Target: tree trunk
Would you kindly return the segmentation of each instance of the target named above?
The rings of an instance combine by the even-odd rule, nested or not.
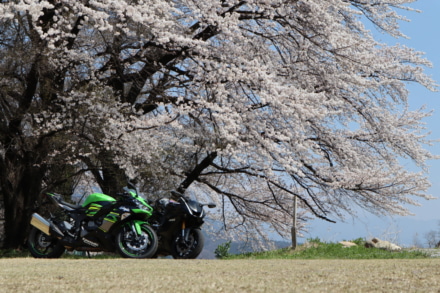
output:
[[[114,164],[110,164],[102,168],[102,184],[100,184],[102,192],[111,196],[115,196],[116,194],[121,192],[122,188],[127,185],[127,177],[124,170],[121,169],[118,165]]]
[[[214,161],[217,156],[217,152],[212,152],[208,154],[206,158],[201,161],[200,163],[195,166],[193,170],[189,173],[185,179],[179,186],[177,190],[178,192],[183,193],[184,193],[187,188],[195,181],[198,179],[203,170],[210,166],[210,164]]]
[[[127,186],[127,177],[124,170],[119,167],[119,165],[113,162],[113,153],[106,151],[101,151],[98,157],[100,166],[93,165],[93,164],[90,160],[86,160],[86,162],[92,170],[92,174],[93,174],[103,193],[113,196],[117,193],[121,192],[122,187]]]
[[[291,230],[292,244],[292,250],[295,250],[297,246],[297,196],[294,196],[294,200],[293,215],[293,221]]]
[[[25,164],[20,165],[17,161],[15,167],[9,164],[10,168],[15,168],[15,171],[8,172],[9,178],[2,181],[2,188],[4,201],[5,215],[4,238],[3,248],[8,249],[15,249],[24,247],[30,225],[30,218],[35,206],[35,201],[38,200],[41,189],[41,182],[45,171],[40,167],[29,166]]]

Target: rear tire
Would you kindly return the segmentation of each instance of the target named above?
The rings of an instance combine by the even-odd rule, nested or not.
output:
[[[204,246],[204,237],[200,229],[190,229],[188,237],[188,241],[185,242],[182,238],[182,235],[178,234],[174,239],[172,245],[172,254],[173,258],[178,259],[193,259],[197,258],[202,251]]]
[[[63,254],[65,250],[64,246],[60,243],[58,239],[51,236],[47,235],[38,229],[32,226],[29,236],[28,241],[28,248],[32,256],[36,258],[59,258]]]
[[[117,250],[120,255],[125,258],[149,258],[153,257],[156,252],[158,248],[158,238],[154,230],[150,226],[146,225],[141,225],[142,235],[138,236],[131,228],[129,225],[124,225],[116,235],[116,244]]]

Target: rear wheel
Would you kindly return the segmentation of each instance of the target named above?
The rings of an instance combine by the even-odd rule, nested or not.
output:
[[[185,240],[180,233],[175,237],[172,246],[172,254],[173,258],[178,259],[195,259],[202,251],[204,244],[204,237],[200,229],[191,229]]]
[[[50,236],[44,233],[38,229],[32,226],[29,236],[28,241],[28,247],[30,252],[33,257],[38,258],[59,258],[63,254],[65,250],[64,246],[60,243],[58,239]]]
[[[141,235],[137,235],[137,234],[132,228],[130,224],[128,224],[123,226],[117,234],[116,239],[116,245],[118,252],[122,257],[129,258],[149,258],[153,257],[157,250],[158,246],[158,238],[154,230],[150,226],[146,225],[141,225]]]

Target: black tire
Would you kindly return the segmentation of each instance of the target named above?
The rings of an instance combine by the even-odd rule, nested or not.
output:
[[[28,241],[28,248],[32,256],[36,258],[58,258],[65,252],[65,247],[60,243],[58,239],[47,235],[38,229],[32,226],[29,236]]]
[[[178,259],[193,259],[197,258],[202,251],[204,246],[204,237],[200,229],[190,229],[188,237],[188,241],[185,242],[181,235],[179,234],[175,236],[172,245],[172,254],[173,258]]]
[[[125,258],[149,258],[153,257],[156,252],[158,248],[158,238],[154,230],[150,226],[146,225],[141,225],[142,235],[138,237],[129,224],[122,226],[116,236],[116,244],[117,250],[120,255]]]

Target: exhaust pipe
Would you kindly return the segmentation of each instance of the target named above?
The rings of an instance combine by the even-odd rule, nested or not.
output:
[[[33,213],[32,216],[30,224],[35,227],[44,233],[50,236],[50,222],[45,219],[38,214],[37,213]]]
[[[64,237],[64,235],[62,231],[55,224],[44,218],[37,213],[33,213],[32,216],[30,224],[38,229],[47,235],[51,236],[52,235],[59,238]]]

